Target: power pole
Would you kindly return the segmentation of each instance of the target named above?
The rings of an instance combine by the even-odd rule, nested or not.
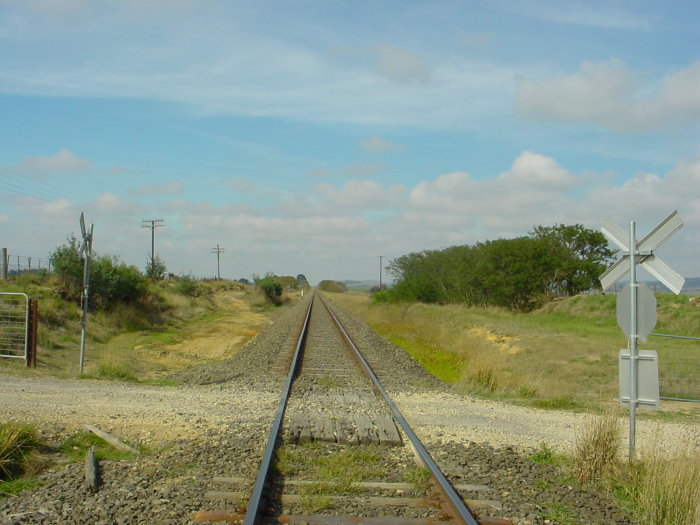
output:
[[[382,289],[382,261],[383,257],[381,254],[379,257],[379,291],[383,290]]]
[[[217,256],[217,274],[218,280],[221,280],[220,273],[220,254],[225,252],[224,248],[219,246],[219,244],[217,244],[215,248],[212,248],[212,253],[215,253]]]
[[[163,226],[163,219],[147,219],[142,221],[142,228],[147,228],[151,229],[151,271],[153,275],[155,272],[155,252],[154,250],[155,228]]]

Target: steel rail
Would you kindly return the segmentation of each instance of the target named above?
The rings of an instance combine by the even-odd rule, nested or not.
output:
[[[477,520],[450,484],[421,442],[412,430],[398,408],[390,398],[378,379],[371,367],[350,337],[323,297],[319,295],[322,303],[327,309],[348,344],[354,352],[356,357],[362,364],[365,371],[384,400],[391,409],[395,419],[400,425],[407,436],[414,451],[422,465],[429,470],[431,478],[444,497],[449,509],[466,525],[480,525]],[[486,522],[481,520],[482,525]]]
[[[243,525],[253,525],[256,523],[260,508],[265,483],[278,438],[280,429],[294,378],[296,374],[304,341],[307,333],[310,315],[313,306],[314,298],[312,297],[308,306],[303,326],[297,343],[287,379],[269,435],[269,439],[264,452],[263,457],[256,481],[248,503]]]

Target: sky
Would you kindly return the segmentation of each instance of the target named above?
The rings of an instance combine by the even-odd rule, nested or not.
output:
[[[676,209],[685,226],[656,252],[669,266],[686,277],[700,276],[700,22],[696,1],[459,1],[191,0],[0,0],[0,243],[10,254],[45,258],[79,229],[80,212],[94,225],[93,250],[144,269],[150,257],[151,233],[142,220],[163,219],[155,234],[156,253],[173,273],[205,277],[216,276],[218,244],[222,278],[304,274],[310,281],[379,279],[380,265],[411,252],[525,235],[536,225],[579,224],[598,231],[606,216],[626,230],[633,220],[640,238]]]

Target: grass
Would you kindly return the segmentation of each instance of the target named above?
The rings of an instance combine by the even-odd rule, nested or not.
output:
[[[570,463],[571,471],[579,484],[592,486],[599,490],[606,490],[615,495],[620,505],[636,517],[635,523],[643,523],[647,525],[697,525],[700,521],[700,455],[695,444],[687,444],[680,448],[667,450],[659,439],[644,451],[639,460],[628,462],[620,459],[621,421],[611,410],[597,416],[592,416],[578,434],[575,452]]]
[[[404,349],[430,373],[450,384],[458,392],[508,401],[537,408],[576,411],[598,410],[618,397],[618,350],[627,346],[626,337],[616,324],[616,295],[578,296],[555,301],[534,312],[518,313],[496,308],[473,308],[460,305],[432,305],[416,303],[372,304],[365,293],[347,293],[334,295],[333,300],[368,322],[376,332]],[[684,392],[700,397],[700,347],[697,342],[680,342],[652,337],[644,348],[659,349],[662,394]],[[657,332],[690,335],[700,335],[700,319],[697,308],[688,304],[687,298],[658,293],[658,317]],[[698,406],[680,409],[674,406],[679,418],[697,420],[700,410]],[[645,411],[640,411],[640,417],[669,417]]]
[[[255,335],[260,327],[268,323],[268,316],[253,312],[252,304],[254,292],[240,284],[223,281],[197,283],[197,295],[183,295],[177,291],[177,283],[162,282],[151,286],[148,297],[136,304],[117,304],[110,309],[88,314],[84,373],[81,377],[112,380],[148,382],[152,384],[168,384],[166,377],[173,372],[194,365],[229,356]],[[67,378],[78,376],[79,351],[81,335],[80,319],[81,315],[78,305],[64,300],[54,292],[58,282],[50,275],[43,278],[22,276],[0,283],[0,290],[22,291],[37,299],[39,304],[38,365],[36,369],[26,369],[22,360],[0,359],[0,373],[28,376],[42,375]],[[225,324],[234,335],[225,342],[222,337],[217,338],[217,331]],[[189,344],[197,338],[199,345]]]
[[[133,453],[116,449],[99,437],[92,433],[85,431],[81,431],[74,434],[59,447],[58,451],[74,461],[84,461],[85,456],[89,448],[95,446],[95,457],[99,460],[110,460],[117,461],[134,458]]]
[[[8,495],[14,495],[24,490],[37,486],[38,482],[32,477],[41,467],[42,461],[38,454],[40,445],[36,429],[33,426],[14,421],[0,423],[0,497]]]

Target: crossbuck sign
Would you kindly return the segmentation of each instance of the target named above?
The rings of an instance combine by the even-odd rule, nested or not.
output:
[[[638,338],[646,336],[655,323],[655,304],[649,304],[648,294],[638,293],[640,287],[636,275],[636,265],[640,264],[660,281],[676,294],[680,293],[685,279],[654,255],[654,251],[683,226],[677,211],[674,211],[646,236],[640,241],[636,242],[635,221],[630,222],[628,233],[607,218],[600,231],[622,250],[622,256],[599,277],[604,291],[629,273],[630,281],[618,302],[618,321],[621,327],[629,337],[629,349],[622,350],[620,356],[620,401],[630,407],[629,452],[630,461],[634,461],[635,437],[635,411],[638,404],[658,405],[658,360],[655,352],[643,351],[641,356],[637,349]],[[640,387],[639,374],[640,366],[644,366],[644,383],[641,388],[646,393],[651,389],[653,396],[639,396]],[[624,377],[622,364],[629,359],[629,375]],[[638,313],[639,301],[646,302],[642,307],[642,318],[641,323]],[[629,301],[629,309],[622,303]],[[649,308],[653,308],[653,313],[649,313]],[[644,399],[647,397],[655,397],[655,399]]]

